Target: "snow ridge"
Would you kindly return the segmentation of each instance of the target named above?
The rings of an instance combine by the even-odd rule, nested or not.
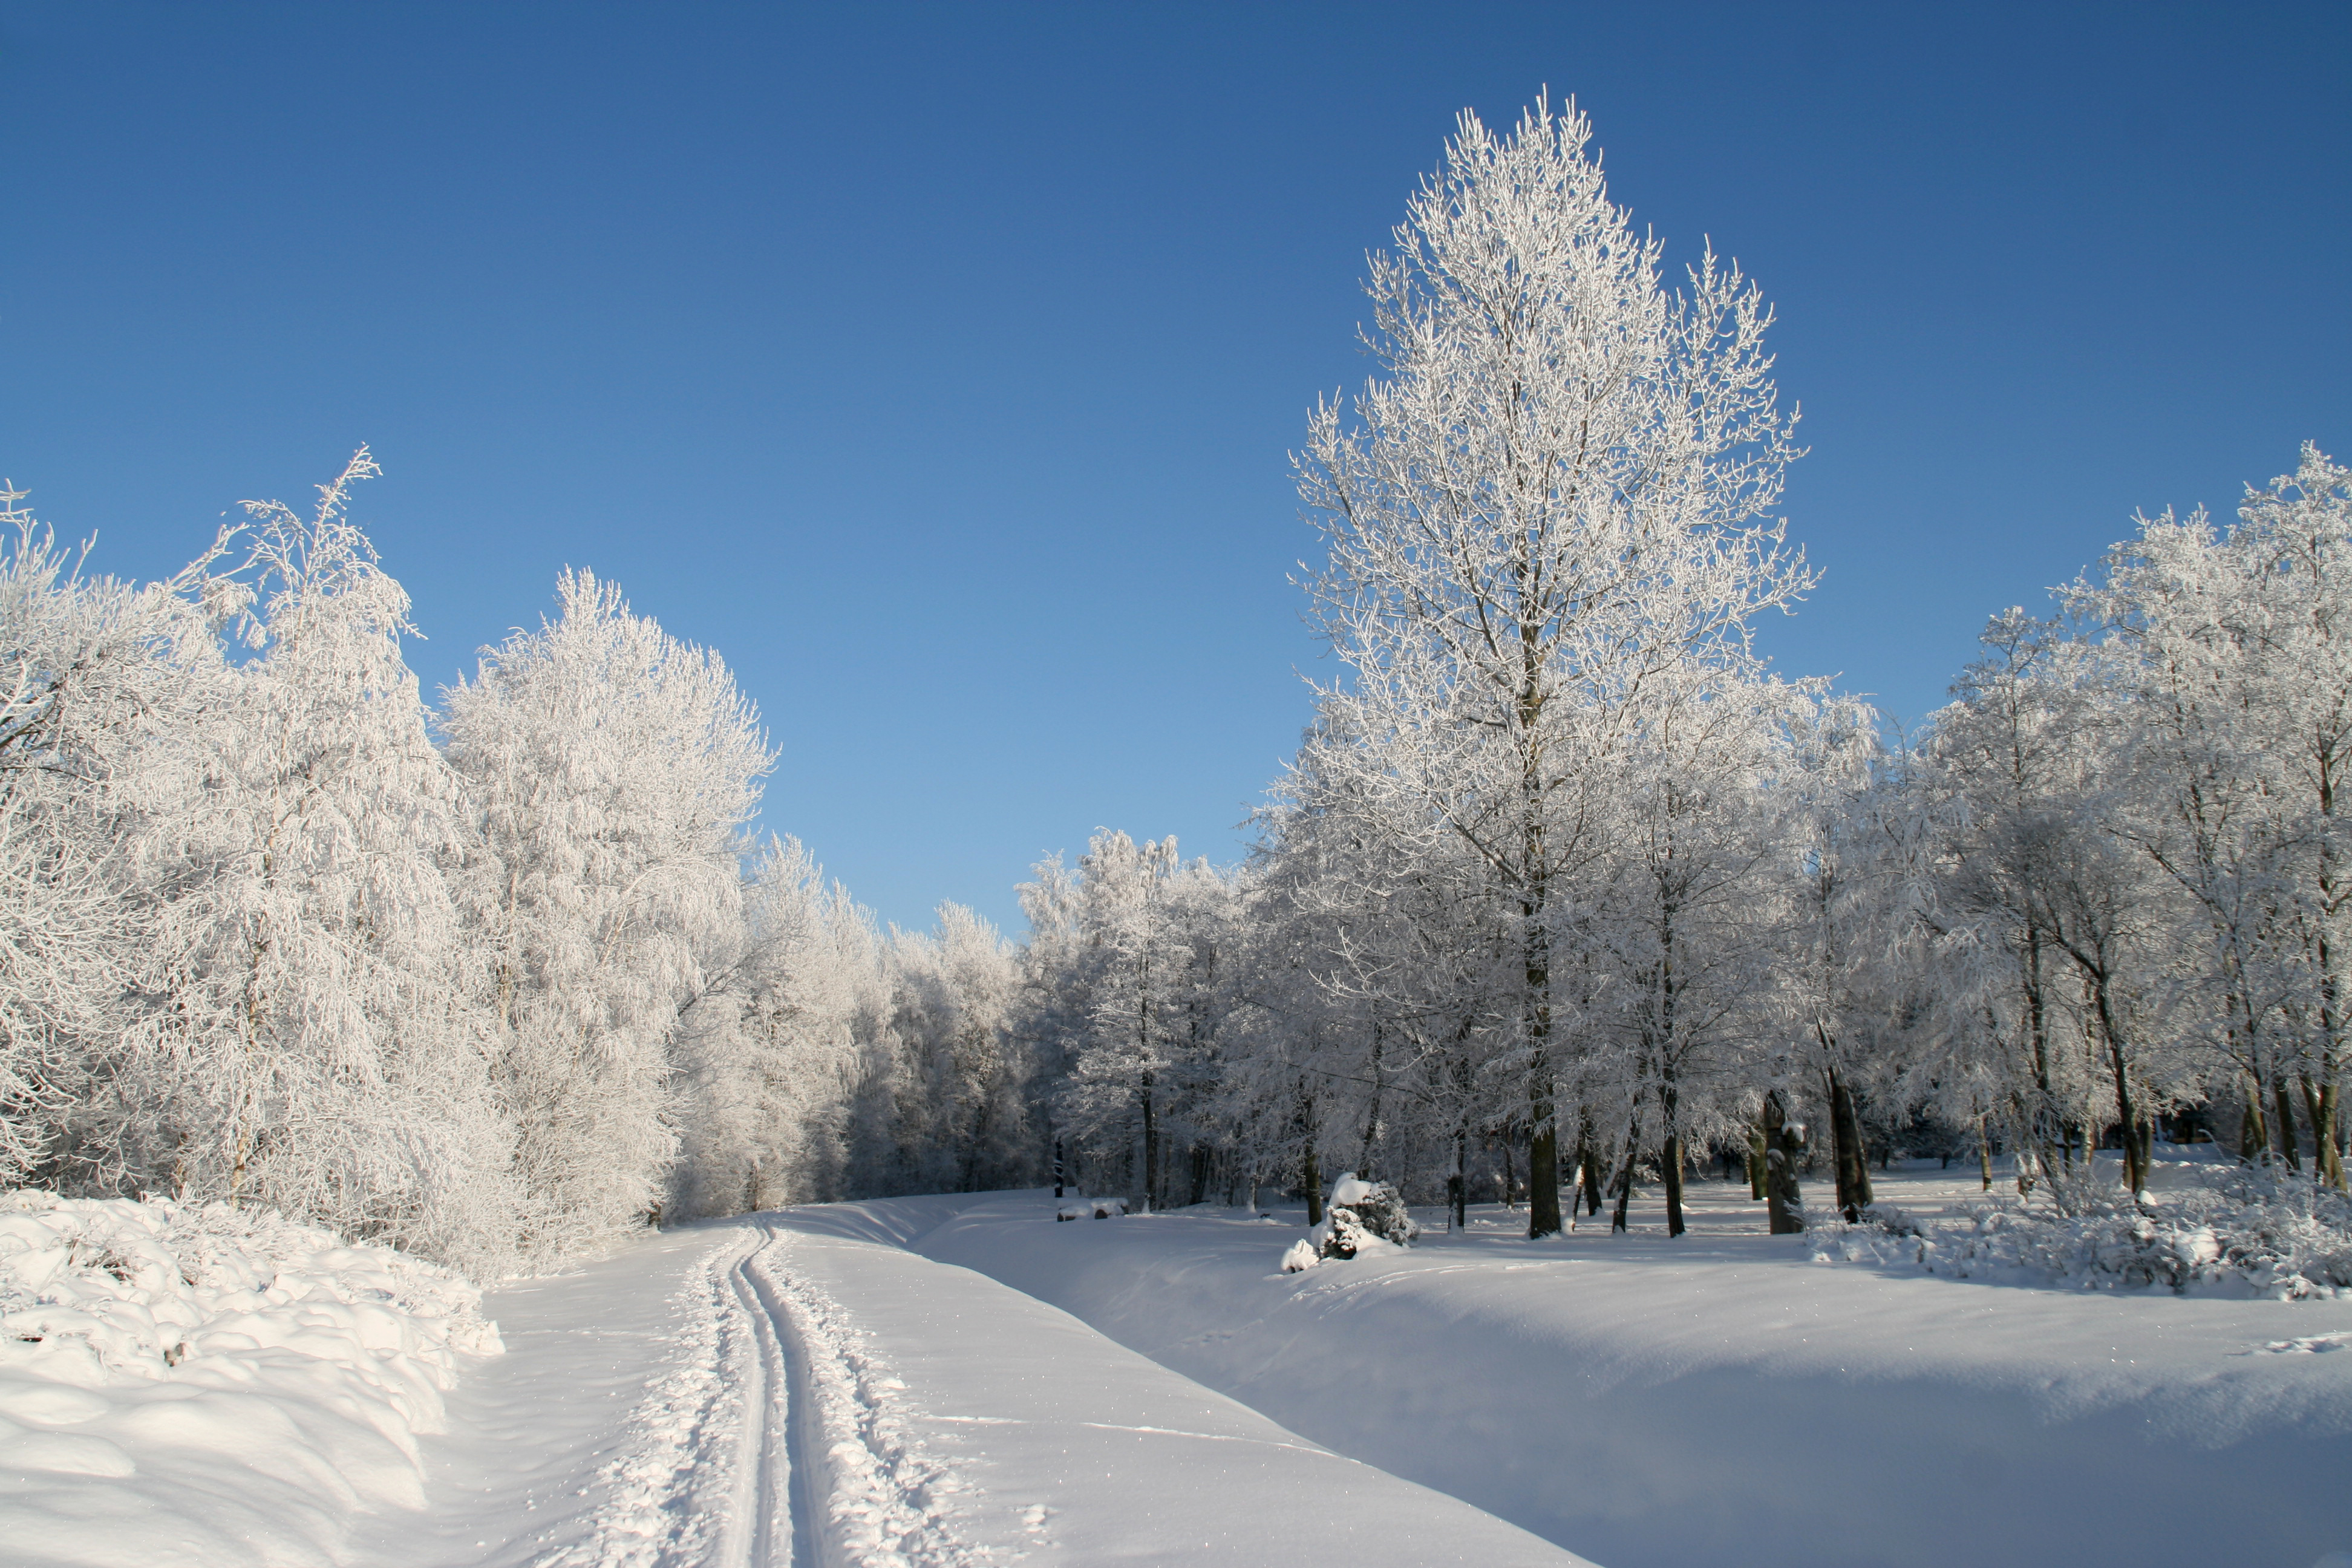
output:
[[[909,1422],[905,1384],[846,1310],[827,1292],[789,1267],[793,1233],[777,1228],[750,1260],[746,1272],[793,1341],[799,1375],[793,1392],[815,1438],[810,1449],[822,1456],[826,1500],[822,1560],[863,1568],[969,1568],[995,1560],[995,1552],[963,1540],[948,1521],[950,1500],[962,1487],[948,1468],[932,1458]]]

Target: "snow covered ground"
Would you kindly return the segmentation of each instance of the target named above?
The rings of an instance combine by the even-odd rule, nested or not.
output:
[[[509,1352],[478,1367],[450,1401],[452,1435],[427,1446],[435,1504],[423,1518],[383,1518],[366,1537],[359,1560],[373,1568],[454,1568],[457,1564],[811,1564],[1153,1563],[1575,1564],[1578,1559],[1468,1505],[1327,1451],[989,1278],[920,1257],[905,1245],[977,1200],[931,1198],[799,1210],[671,1232],[570,1274],[490,1292]],[[1050,1225],[1045,1199],[1013,1199]]]
[[[1039,1223],[1037,1199],[1008,1195],[971,1207],[918,1243],[926,1255],[984,1270],[1316,1440],[1474,1503],[1613,1568],[1738,1562],[1746,1564],[2237,1564],[2305,1568],[2352,1537],[2352,1301],[2211,1300],[1956,1280],[1892,1267],[1811,1262],[1807,1239],[1766,1237],[1744,1184],[1696,1185],[1692,1234],[1670,1241],[1654,1207],[1633,1235],[1611,1238],[1605,1225],[1534,1246],[1519,1237],[1522,1216],[1487,1208],[1465,1236],[1427,1235],[1412,1251],[1281,1276],[1276,1260],[1297,1229],[1219,1211],[1063,1226]],[[1955,1165],[1883,1177],[1885,1194],[1924,1214],[1977,1194],[1976,1175]]]
[[[428,1507],[418,1436],[444,1426],[443,1389],[497,1349],[496,1331],[477,1314],[475,1288],[428,1264],[257,1213],[122,1201],[60,1200],[40,1192],[0,1193],[0,1560],[12,1563],[135,1564],[139,1568],[334,1562],[356,1517]]]
[[[1696,1184],[1692,1235],[1669,1241],[1653,1211],[1629,1237],[1598,1228],[1530,1246],[1516,1213],[1481,1208],[1467,1233],[1288,1276],[1277,1265],[1301,1218],[1214,1210],[1058,1224],[1044,1193],[917,1198],[799,1209],[650,1236],[590,1265],[487,1292],[503,1354],[454,1296],[394,1279],[373,1249],[295,1248],[256,1299],[181,1301],[159,1277],[155,1323],[208,1310],[196,1351],[112,1381],[59,1375],[82,1352],[36,1349],[0,1367],[0,1563],[382,1568],[1076,1564],[2310,1564],[2351,1544],[2352,1300],[2224,1300],[1940,1278],[1891,1262],[1816,1262],[1813,1239],[1765,1237],[1743,1184]],[[1898,1171],[1880,1184],[1906,1211],[1927,1215],[1977,1195],[1972,1172]],[[128,1300],[139,1269],[94,1263],[87,1290]],[[141,1355],[183,1342],[177,1328],[123,1343]]]

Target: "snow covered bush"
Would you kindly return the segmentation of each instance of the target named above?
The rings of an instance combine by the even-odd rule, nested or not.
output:
[[[1382,1240],[1400,1247],[1409,1245],[1421,1234],[1418,1223],[1413,1220],[1395,1187],[1388,1183],[1365,1181],[1347,1172],[1336,1184],[1331,1203],[1335,1210],[1348,1210],[1360,1228]]]
[[[445,1427],[444,1396],[466,1356],[499,1351],[498,1330],[480,1317],[478,1289],[452,1272],[380,1246],[359,1245],[266,1211],[125,1199],[68,1200],[40,1191],[0,1191],[0,1459],[12,1483],[0,1497],[0,1556],[29,1563],[109,1562],[323,1568],[343,1561],[358,1517],[425,1507],[425,1473],[416,1435]]]
[[[1827,1226],[1811,1233],[1815,1261],[1908,1264],[1951,1278],[2032,1278],[2049,1283],[2095,1289],[2165,1289],[2178,1294],[2238,1295],[2284,1300],[2352,1296],[2352,1196],[2294,1176],[2252,1170],[2221,1172],[2205,1183],[2137,1203],[2111,1196],[2095,1202],[2078,1199],[2071,1215],[2007,1199],[1973,1205],[1961,1219],[1920,1219],[1883,1205],[1869,1211],[1861,1224]]]
[[[1310,1232],[1307,1241],[1297,1244],[1285,1255],[1283,1268],[1291,1273],[1326,1259],[1345,1259],[1409,1245],[1420,1231],[1392,1185],[1359,1179],[1351,1171],[1338,1180],[1326,1218]],[[1312,1261],[1298,1261],[1301,1248],[1311,1248]]]
[[[460,1353],[493,1353],[501,1348],[496,1327],[479,1316],[479,1289],[447,1270],[385,1247],[351,1244],[332,1233],[218,1203],[199,1207],[159,1200],[76,1200],[25,1189],[0,1194],[0,1368],[90,1387],[171,1376],[215,1353],[276,1347],[338,1363],[394,1404],[410,1424],[438,1419],[437,1391],[452,1384]]]

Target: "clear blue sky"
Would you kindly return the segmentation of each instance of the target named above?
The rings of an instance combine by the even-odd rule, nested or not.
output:
[[[1826,581],[1801,618],[1766,630],[1784,671],[1832,674],[1909,717],[1936,705],[1988,614],[2075,574],[2146,507],[2215,505],[2292,466],[2303,438],[2352,455],[2352,6],[1360,5],[29,5],[0,0],[1,467],[66,533],[98,531],[100,569],[152,576],[184,561],[239,498],[301,500],[364,439],[386,468],[357,508],[431,639],[412,651],[429,690],[547,606],[561,565],[592,565],[675,633],[720,649],[761,705],[782,752],[764,823],[802,836],[858,897],[904,924],[950,897],[1017,927],[1012,888],[1033,860],[1109,824],[1224,858],[1307,715],[1296,671],[1317,659],[1286,574],[1313,541],[1297,519],[1286,459],[1317,392],[1360,383],[1359,279],[1464,105],[1507,121],[1546,83],[1593,113],[1614,193],[1685,258],[1709,233],[1778,304],[1780,386],[1806,416],[1786,511]]]

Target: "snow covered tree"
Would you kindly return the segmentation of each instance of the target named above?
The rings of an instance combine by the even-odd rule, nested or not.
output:
[[[467,912],[488,973],[484,992],[497,1031],[496,1079],[518,1123],[516,1166],[530,1200],[524,1246],[533,1256],[560,1256],[613,1235],[655,1211],[676,1153],[674,1046],[687,1013],[730,976],[746,953],[740,837],[772,760],[754,711],[717,655],[671,637],[587,571],[565,571],[558,584],[561,616],[485,653],[477,678],[445,690],[441,721],[451,763],[465,783],[481,847],[465,872]]]
[[[515,1217],[506,1129],[488,1088],[489,1016],[475,1004],[472,958],[444,876],[467,842],[457,780],[432,744],[415,679],[401,658],[408,600],[346,514],[352,485],[378,471],[363,447],[305,519],[277,503],[251,503],[255,607],[243,623],[255,658],[234,669],[226,707],[200,754],[205,775],[183,811],[152,826],[141,852],[151,860],[158,974],[138,1033],[159,1098],[156,1131],[169,1141],[173,1191],[274,1206],[343,1230],[477,1265],[504,1260]]]
[[[1105,830],[1094,835],[1074,879],[1048,861],[1022,893],[1033,927],[1032,1019],[1024,1033],[1055,1035],[1055,1052],[1067,1063],[1059,1089],[1058,1123],[1066,1136],[1086,1146],[1097,1170],[1130,1172],[1142,1203],[1156,1207],[1166,1201],[1171,1137],[1198,1131],[1186,1115],[1215,1026],[1218,965],[1233,904],[1232,884],[1203,861],[1183,862],[1172,838],[1138,844],[1124,833]]]
[[[138,1035],[140,988],[152,980],[160,905],[142,891],[141,840],[158,820],[184,811],[202,775],[204,736],[229,706],[233,689],[215,623],[244,604],[243,591],[215,573],[236,531],[224,528],[208,552],[170,580],[143,587],[86,575],[12,492],[0,492],[0,1174],[39,1173],[53,1184],[101,1190],[158,1177],[143,1163],[156,1144],[152,1083],[126,1049]]]
[[[1387,370],[1346,410],[1318,405],[1299,466],[1301,496],[1325,533],[1328,563],[1312,584],[1322,627],[1348,670],[1321,700],[1359,742],[1360,766],[1461,839],[1481,864],[1489,895],[1514,910],[1518,960],[1517,1016],[1530,1142],[1530,1235],[1559,1230],[1553,932],[1557,891],[1601,851],[1600,806],[1650,688],[1673,672],[1744,651],[1749,617],[1795,598],[1810,579],[1762,519],[1778,500],[1794,420],[1779,413],[1761,338],[1770,317],[1755,289],[1709,251],[1680,295],[1661,286],[1662,249],[1609,200],[1584,115],[1539,104],[1504,137],[1465,111],[1442,171],[1413,197],[1391,253],[1372,258],[1373,352]]]

